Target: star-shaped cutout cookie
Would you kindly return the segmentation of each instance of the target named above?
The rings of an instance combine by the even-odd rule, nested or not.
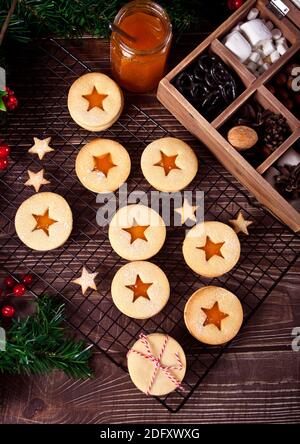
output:
[[[202,247],[195,247],[204,251],[206,256],[206,261],[208,261],[214,256],[218,256],[223,258],[223,256],[221,250],[221,249],[225,242],[215,243],[211,240],[209,236],[207,236],[205,245]]]
[[[252,224],[253,222],[254,221],[247,220],[246,221],[244,217],[242,211],[239,211],[238,215],[236,219],[229,220],[230,224],[232,225],[235,232],[238,233],[242,232],[243,233],[247,235],[249,235],[248,228],[248,226]]]
[[[133,225],[130,227],[126,228],[122,228],[122,229],[130,234],[131,238],[130,242],[131,244],[138,239],[141,239],[145,241],[148,241],[147,236],[146,238],[145,232],[149,227],[151,225],[144,226],[138,225],[137,221],[134,218],[133,221]]]
[[[100,94],[97,90],[95,86],[94,86],[92,91],[90,94],[84,95],[83,96],[89,103],[89,105],[87,111],[89,111],[95,107],[97,107],[102,110],[104,111],[103,102],[108,96],[109,95],[104,94]]]
[[[178,154],[171,156],[167,156],[164,152],[160,151],[161,155],[161,160],[157,163],[153,165],[155,166],[159,166],[163,168],[166,176],[174,169],[181,169],[176,164],[176,160],[178,156]]]
[[[93,156],[94,162],[94,167],[93,171],[99,172],[104,174],[106,178],[107,177],[110,170],[112,168],[116,167],[117,165],[113,163],[111,153],[106,153],[106,154],[99,156]]]
[[[191,205],[187,199],[185,197],[183,205],[181,208],[174,209],[176,210],[174,211],[181,215],[181,224],[183,224],[189,219],[195,222],[197,222],[197,219],[195,213],[199,207],[200,206],[195,206]]]
[[[50,140],[51,142],[51,137],[49,137],[45,139],[41,139],[34,137],[34,145],[27,151],[32,154],[37,154],[40,160],[42,160],[45,155],[46,154],[52,151],[54,151],[54,149],[49,146]]]
[[[139,275],[137,275],[135,283],[132,285],[126,285],[126,288],[130,289],[133,293],[133,301],[131,302],[135,302],[139,297],[142,297],[148,300],[150,300],[150,298],[148,294],[148,291],[149,287],[154,283],[147,283],[143,282]]]
[[[32,215],[36,221],[36,225],[33,231],[39,230],[41,229],[48,237],[49,235],[49,230],[50,226],[58,222],[59,221],[53,220],[55,219],[50,218],[49,213],[49,207],[45,212],[45,213],[41,215],[37,215],[33,214]]]
[[[221,329],[221,324],[222,320],[228,317],[229,315],[220,311],[219,306],[217,300],[210,309],[205,308],[201,308],[204,313],[206,314],[206,318],[204,322],[204,326],[212,324],[216,326],[220,331]]]
[[[30,170],[26,171],[28,172],[29,178],[25,183],[24,185],[27,186],[33,186],[36,192],[39,192],[41,186],[44,185],[48,184],[51,182],[44,178],[44,169],[41,169],[39,172],[35,173]]]
[[[74,283],[80,286],[81,286],[82,294],[84,295],[87,289],[90,288],[94,290],[98,290],[95,283],[95,279],[98,274],[97,272],[91,273],[90,274],[84,266],[82,269],[82,273],[80,277],[72,281]]]

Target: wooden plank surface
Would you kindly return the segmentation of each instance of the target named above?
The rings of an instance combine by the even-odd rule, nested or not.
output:
[[[88,381],[74,381],[57,372],[45,377],[1,377],[0,402],[0,421],[4,423],[124,423],[167,422],[171,423],[234,422],[273,422],[294,423],[300,421],[300,398],[299,375],[300,353],[291,350],[292,329],[300,325],[300,302],[298,294],[300,269],[300,260],[282,280],[245,328],[229,352],[224,355],[181,411],[175,414],[170,413],[154,399],[147,398],[136,390],[125,373],[111,362],[101,353],[95,353],[93,364],[95,371],[95,378]],[[109,53],[107,42],[84,39],[76,42],[68,42],[68,47],[90,66],[108,73]],[[129,100],[148,109],[152,116],[165,127],[177,134],[181,133],[181,126],[168,112],[163,109],[151,94],[140,96],[130,95]],[[190,51],[205,35],[183,38],[177,43],[172,62],[174,64]]]

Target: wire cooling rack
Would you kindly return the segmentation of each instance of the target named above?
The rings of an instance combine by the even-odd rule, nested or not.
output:
[[[89,67],[82,62],[54,40],[48,40],[39,47],[30,47],[18,54],[14,53],[14,59],[9,76],[11,85],[17,92],[21,105],[17,111],[11,114],[3,131],[12,148],[12,157],[9,168],[0,178],[0,211],[1,249],[0,258],[4,265],[5,273],[18,274],[22,271],[32,273],[37,277],[31,291],[37,296],[45,292],[60,295],[66,302],[69,324],[119,366],[126,370],[126,352],[142,332],[164,331],[177,339],[186,351],[188,368],[183,386],[184,391],[177,391],[158,400],[173,413],[181,408],[224,352],[231,352],[229,347],[207,347],[194,340],[185,328],[183,320],[183,308],[190,295],[201,286],[211,284],[223,286],[237,295],[242,302],[245,314],[245,322],[255,312],[296,259],[299,248],[299,239],[261,207],[213,157],[206,148],[197,141],[183,128],[171,134],[187,141],[192,145],[199,158],[200,169],[197,177],[187,189],[192,191],[203,190],[205,194],[205,216],[207,220],[218,220],[226,222],[233,218],[241,208],[247,218],[254,220],[249,237],[241,237],[242,251],[240,261],[233,271],[217,279],[204,279],[193,273],[184,263],[181,248],[185,233],[185,227],[169,227],[165,246],[152,260],[167,273],[171,286],[170,301],[161,313],[151,319],[143,321],[131,319],[120,313],[111,301],[110,284],[115,273],[125,262],[111,249],[107,234],[107,227],[103,228],[96,225],[96,213],[99,207],[95,195],[84,188],[77,179],[74,169],[75,158],[80,147],[94,138],[94,134],[80,128],[70,119],[66,104],[67,93],[71,83],[79,76],[89,71]],[[19,241],[14,229],[14,216],[19,205],[33,193],[33,188],[24,187],[28,169],[36,171],[43,167],[51,184],[42,189],[62,194],[70,204],[74,215],[74,231],[64,246],[54,251],[43,253],[31,251]],[[134,105],[127,105],[119,121],[110,129],[99,135],[117,140],[127,148],[132,160],[132,172],[128,182],[128,192],[139,190],[148,192],[152,189],[143,178],[139,163],[142,150],[151,141],[170,134],[148,114]],[[91,271],[98,271],[98,292],[89,292],[83,297],[78,287],[70,282],[80,275],[83,265]],[[37,157],[26,153],[35,136],[42,138],[51,137],[55,151],[40,162]]]

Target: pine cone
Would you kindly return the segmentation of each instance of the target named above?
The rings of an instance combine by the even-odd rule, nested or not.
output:
[[[290,129],[288,124],[286,120],[283,116],[278,114],[273,113],[265,117],[263,125],[263,136],[262,140],[267,150],[272,152],[281,145],[290,133]]]
[[[282,194],[286,194],[296,198],[299,196],[300,190],[300,163],[297,165],[286,165],[277,167],[279,171],[279,174],[275,176],[275,182],[277,187]]]

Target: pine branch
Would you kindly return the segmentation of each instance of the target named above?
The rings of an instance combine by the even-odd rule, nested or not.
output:
[[[109,37],[108,25],[114,18],[120,8],[126,1],[120,0],[19,0],[8,29],[7,37],[24,42],[30,40],[28,38],[48,35],[60,37],[80,36],[84,33],[88,33],[94,36]],[[158,0],[160,4],[165,7],[170,16],[176,34],[188,30],[202,31],[200,26],[205,19],[217,24],[228,12],[225,5],[226,0]],[[11,4],[10,0],[0,0],[0,25],[4,21]]]
[[[87,347],[83,341],[76,341],[69,337],[65,337],[65,329],[62,324],[65,319],[64,312],[65,306],[50,296],[44,295],[37,300],[37,308],[35,314],[21,320],[13,320],[11,327],[7,330],[7,336],[6,351],[0,353],[0,373],[23,374],[43,374],[51,372],[55,368],[63,371],[70,376],[76,378],[87,378],[91,376],[91,372],[88,363],[91,354],[90,347]]]

